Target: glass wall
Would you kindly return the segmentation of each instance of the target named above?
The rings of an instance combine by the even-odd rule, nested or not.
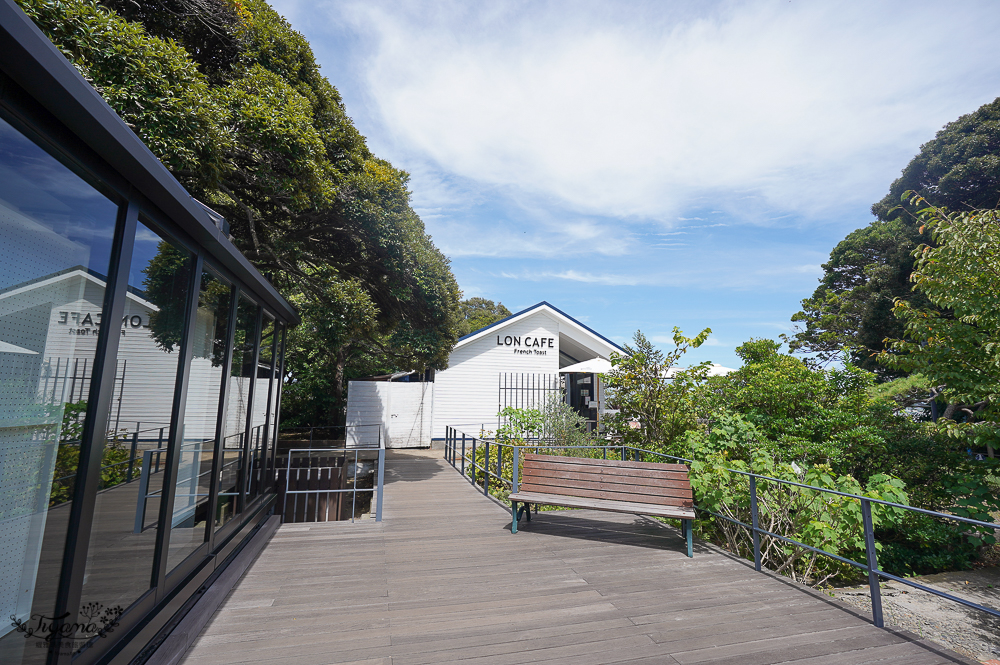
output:
[[[44,641],[25,638],[25,629],[38,628],[39,616],[52,616],[63,554],[98,337],[103,320],[103,303],[118,206],[6,123],[0,119],[0,664],[13,665],[44,662],[47,652]],[[109,474],[119,473],[112,455],[103,460]]]
[[[255,372],[255,359],[258,337],[258,305],[241,293],[238,302],[227,399],[227,405],[224,429],[221,435],[223,440],[218,507],[216,511],[216,528],[222,527],[243,509],[241,497],[246,488],[247,473],[245,461],[248,447],[247,422]]]
[[[220,398],[226,377],[225,366],[233,286],[206,268],[201,275],[198,307],[194,324],[189,381],[176,480],[169,542],[167,571],[171,570],[199,547],[208,538],[209,504]]]
[[[266,510],[250,516],[248,499],[259,508],[271,488],[265,468],[277,422],[275,376],[280,360],[276,336],[296,315],[221,235],[209,247],[199,243],[212,219],[225,228],[215,215],[206,216],[128,132],[106,134],[108,124],[120,121],[109,108],[88,105],[92,92],[80,78],[77,87],[62,84],[76,71],[62,59],[39,61],[32,56],[0,62],[0,610],[0,665],[93,664],[115,650],[124,659],[145,645],[116,650],[140,628],[151,634],[169,625],[170,615],[225,558],[201,557],[213,541],[230,553],[238,544],[228,538],[252,519],[255,524],[267,518]],[[50,54],[51,45],[39,34],[7,29],[18,20],[6,15],[2,30],[28,53]],[[52,628],[66,631],[61,640]]]
[[[250,427],[248,501],[251,501],[261,493],[265,479],[266,453],[269,440],[267,425],[268,421],[270,389],[273,372],[274,348],[274,320],[267,312],[263,312],[262,321],[262,332],[257,364],[256,379],[254,383]]]
[[[128,608],[156,583],[155,557],[157,532],[161,525],[161,501],[167,464],[180,350],[186,324],[193,258],[192,253],[142,221],[136,231],[116,368],[118,379],[112,405],[112,425],[104,445],[107,453],[133,459],[132,481],[108,486],[98,492],[83,583],[81,607]],[[181,469],[193,456],[181,453]]]

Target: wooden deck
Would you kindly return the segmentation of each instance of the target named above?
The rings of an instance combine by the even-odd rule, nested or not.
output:
[[[839,602],[778,577],[766,575],[712,547],[696,543],[694,559],[687,559],[679,531],[639,516],[585,511],[549,511],[511,535],[509,512],[477,492],[436,454],[392,451],[387,465],[384,522],[283,525],[186,655],[184,665],[252,663],[311,665],[338,663],[410,665],[461,661],[465,665],[536,663],[585,665],[606,663],[708,665],[717,663],[823,665],[863,664],[920,665],[973,662],[912,636],[880,629]]]

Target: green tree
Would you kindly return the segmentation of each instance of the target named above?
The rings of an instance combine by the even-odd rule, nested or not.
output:
[[[679,448],[682,456],[692,459],[692,482],[700,499],[740,519],[748,513],[747,482],[724,471],[723,467],[749,470],[769,476],[857,493],[863,486],[870,496],[887,496],[923,508],[981,517],[988,514],[990,486],[985,476],[989,467],[971,460],[964,441],[933,431],[928,423],[918,422],[907,413],[911,392],[927,385],[912,376],[893,385],[875,383],[875,375],[848,364],[842,368],[819,369],[780,351],[780,344],[771,340],[751,340],[736,349],[745,363],[735,372],[708,380],[698,412],[711,423],[708,429],[689,430]],[[967,535],[963,527],[908,513],[904,518],[883,521],[877,539],[885,546],[879,561],[896,574],[920,574],[969,566],[976,555],[979,537]],[[821,494],[765,483],[757,486],[769,529],[834,552],[857,554],[855,508]],[[847,576],[850,571],[791,548],[773,548],[769,551],[775,566],[818,581],[828,575]],[[735,551],[746,552],[746,539],[739,529],[718,521],[707,528]]]
[[[767,339],[749,340],[735,350],[745,363],[730,375],[712,378],[705,416],[714,420],[724,414],[737,414],[755,427],[761,443],[780,462],[795,462],[806,465],[829,463],[836,473],[850,475],[863,479],[879,471],[890,471],[885,467],[886,457],[893,442],[915,434],[916,424],[899,413],[894,402],[886,398],[875,399],[871,392],[875,375],[848,364],[842,368],[818,369],[789,354],[780,353],[780,343]]]
[[[510,311],[501,303],[478,297],[474,297],[459,302],[459,320],[457,333],[459,337],[467,335],[512,315]]]
[[[904,323],[890,313],[896,299],[903,298],[919,309],[926,309],[931,305],[922,293],[912,291],[909,276],[913,269],[913,250],[920,244],[933,244],[933,239],[920,236],[916,208],[907,202],[901,207],[899,203],[903,191],[912,190],[940,206],[959,211],[995,207],[1000,201],[1000,103],[998,99],[946,125],[910,162],[882,200],[871,206],[876,219],[867,227],[852,232],[834,249],[815,293],[802,302],[803,309],[793,317],[799,328],[788,340],[791,349],[813,354],[821,363],[839,357],[846,348],[848,359],[856,366],[876,372],[882,380],[899,376],[904,369],[876,363],[875,357],[886,348],[884,339],[903,337]]]
[[[169,353],[180,345],[186,320],[186,310],[189,282],[192,263],[189,253],[179,249],[164,240],[158,244],[158,252],[142,271],[145,275],[143,284],[147,298],[157,306],[157,310],[150,313],[149,321],[150,333],[158,346],[165,352]]]
[[[879,358],[889,366],[922,373],[935,386],[940,386],[940,394],[948,402],[943,417],[947,420],[961,420],[970,425],[982,424],[969,430],[989,448],[991,456],[1000,431],[996,422],[997,406],[1000,399],[1000,209],[965,212],[950,212],[927,204],[926,199],[909,191],[905,196],[914,205],[921,206],[918,215],[933,244],[921,244],[915,251],[915,268],[911,278],[917,290],[925,295],[934,307],[918,308],[903,300],[897,300],[894,312],[905,325],[905,338],[893,340]]]
[[[693,338],[685,337],[680,329],[675,327],[673,331],[674,349],[666,353],[658,349],[639,331],[635,333],[632,346],[626,345],[624,354],[612,353],[613,370],[603,377],[609,394],[608,403],[619,412],[604,420],[608,430],[619,436],[626,445],[674,453],[676,444],[687,431],[698,427],[698,391],[705,381],[710,363],[702,363],[688,369],[680,369],[676,367],[678,361],[688,350],[702,345],[711,333],[711,329],[706,328]]]
[[[799,326],[797,332],[787,340],[791,350],[809,354],[820,367],[845,357],[855,366],[874,372],[884,379],[899,376],[898,372],[879,364],[874,354],[884,348],[883,339],[900,335],[902,327],[891,312],[895,299],[913,297],[908,277],[912,267],[911,252],[919,236],[915,226],[897,218],[885,222],[877,221],[851,233],[833,249],[828,262],[823,265],[824,274],[816,291],[801,303],[803,309],[791,318]]]
[[[308,42],[262,0],[86,0],[17,0],[26,12],[194,196],[228,218],[235,244],[286,295],[298,303],[309,333],[292,336],[286,367],[291,388],[283,407],[297,419],[309,411],[309,424],[337,423],[343,415],[345,379],[376,367],[390,370],[443,368],[454,341],[460,294],[446,258],[436,249],[410,204],[409,175],[372,154],[351,121],[337,90],[321,75]],[[299,401],[319,395],[335,401],[318,410]],[[347,312],[353,318],[349,325],[329,325]],[[174,344],[176,335],[164,330],[162,343]],[[321,342],[322,346],[300,349],[294,345]],[[318,366],[335,369],[321,376]]]

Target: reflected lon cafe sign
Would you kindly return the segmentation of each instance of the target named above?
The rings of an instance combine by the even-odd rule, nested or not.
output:
[[[101,324],[102,312],[58,311],[58,324],[69,326],[70,334],[83,335],[96,335]],[[123,335],[127,328],[137,329],[149,327],[148,320],[137,314],[124,315],[122,322]]]
[[[497,335],[497,346],[513,347],[514,355],[547,355],[547,350],[554,349],[554,337],[542,337],[527,335],[523,336],[512,336],[510,335],[502,337]]]

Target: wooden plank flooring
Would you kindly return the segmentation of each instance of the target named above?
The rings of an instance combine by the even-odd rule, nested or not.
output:
[[[284,524],[186,655],[183,665],[223,665],[243,663],[314,665],[337,663],[411,665],[460,662],[466,665],[558,664],[759,665],[790,663],[797,665],[934,665],[972,662],[908,635],[879,629],[839,602],[778,577],[766,575],[712,547],[696,543],[694,560],[686,558],[681,533],[644,517],[582,510],[544,512],[510,535],[510,513],[477,492],[435,453],[391,451],[387,465],[384,523]]]

